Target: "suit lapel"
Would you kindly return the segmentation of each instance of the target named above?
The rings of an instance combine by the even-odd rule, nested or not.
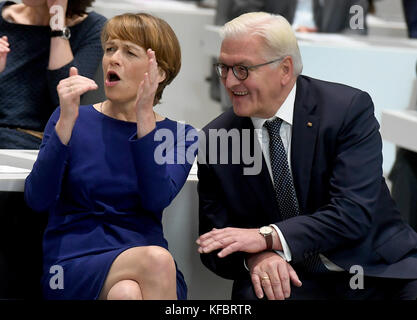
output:
[[[275,193],[265,160],[254,129],[253,124],[250,118],[240,118],[241,122],[241,129],[250,129],[250,136],[253,141],[251,143],[251,155],[254,155],[256,151],[261,153],[262,161],[262,165],[261,172],[256,175],[243,175],[243,169],[245,166],[241,160],[242,177],[245,182],[252,190],[254,195],[262,206],[263,210],[266,214],[267,221],[272,222],[276,222],[281,219],[280,217],[278,205],[276,201]]]
[[[301,214],[305,213],[308,197],[311,175],[311,170],[314,157],[314,153],[319,126],[319,116],[314,114],[316,107],[316,100],[309,91],[309,82],[303,77],[299,75],[297,82],[297,89],[295,101],[293,122],[291,146],[291,163],[293,178]]]

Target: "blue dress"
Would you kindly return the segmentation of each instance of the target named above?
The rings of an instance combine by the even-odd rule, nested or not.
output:
[[[186,180],[196,153],[197,132],[190,126],[167,119],[156,123],[156,128],[144,137],[137,139],[137,123],[118,120],[104,115],[91,106],[80,106],[79,114],[68,145],[63,145],[56,134],[55,125],[59,118],[60,108],[56,109],[47,123],[38,157],[25,183],[25,200],[30,207],[37,211],[49,210],[49,218],[43,241],[44,261],[42,283],[44,299],[97,299],[113,261],[122,252],[130,247],[155,245],[168,249],[161,222],[163,211],[179,192]],[[179,299],[186,299],[187,289],[182,273],[177,269],[177,295]],[[50,283],[59,283],[57,267],[62,269],[63,289]]]

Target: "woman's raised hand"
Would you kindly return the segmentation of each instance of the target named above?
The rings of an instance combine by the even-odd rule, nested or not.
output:
[[[80,96],[88,91],[97,89],[98,87],[94,81],[88,78],[78,75],[78,70],[74,67],[70,67],[69,77],[60,81],[57,87],[60,103],[61,110],[60,113],[60,117],[56,125],[56,131],[63,144],[67,144],[71,136],[73,127],[78,116],[80,101]]]
[[[78,116],[78,111],[80,103],[80,96],[88,91],[98,89],[98,87],[94,80],[78,75],[78,70],[74,67],[70,67],[69,77],[60,81],[57,87],[61,110],[61,118],[68,120],[74,121]]]

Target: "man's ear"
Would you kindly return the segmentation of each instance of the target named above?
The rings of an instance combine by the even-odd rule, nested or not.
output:
[[[294,70],[292,57],[287,55],[281,63],[282,83],[284,85],[288,84],[292,79]]]
[[[159,77],[158,82],[159,83],[163,82],[166,78],[166,74],[164,70],[162,68],[158,67],[158,73]]]

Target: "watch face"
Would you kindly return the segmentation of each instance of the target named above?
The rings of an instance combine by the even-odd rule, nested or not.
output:
[[[70,29],[66,27],[66,28],[63,29],[63,37],[67,39],[69,39],[71,35],[70,30]]]
[[[273,230],[272,227],[268,226],[264,226],[260,228],[260,233],[264,235],[267,235],[272,234]]]

